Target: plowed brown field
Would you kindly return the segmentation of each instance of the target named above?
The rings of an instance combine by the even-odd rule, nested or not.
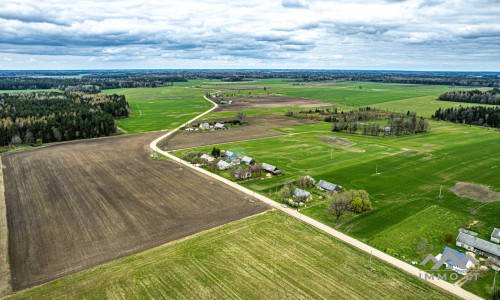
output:
[[[234,126],[227,130],[218,130],[206,132],[192,131],[180,131],[172,136],[162,141],[158,144],[161,149],[168,150],[176,150],[195,147],[254,139],[283,135],[284,134],[271,129],[318,123],[317,121],[293,118],[274,114],[266,114],[264,115],[255,115],[247,116],[245,121],[246,125],[240,126]],[[206,122],[220,122],[234,119],[236,118],[222,118],[220,119],[206,120]]]
[[[46,282],[73,272],[183,237],[267,210],[268,206],[220,183],[168,160],[149,160],[149,142],[161,133],[149,133],[58,144],[27,151],[3,155],[5,190],[9,235],[10,260],[13,290],[17,290]]]

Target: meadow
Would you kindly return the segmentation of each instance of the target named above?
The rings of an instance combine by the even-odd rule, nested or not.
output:
[[[102,298],[170,298],[223,299],[227,298],[248,299],[264,298],[271,299],[301,299],[305,298],[338,299],[364,298],[369,294],[371,299],[419,298],[434,299],[447,299],[452,297],[416,278],[375,259],[369,268],[370,256],[304,224],[299,225],[297,220],[278,211],[272,211],[254,217],[236,221],[196,235],[112,261],[65,277],[43,285],[12,294],[7,299]]]
[[[299,176],[310,175],[317,180],[323,179],[343,186],[349,189],[364,189],[370,193],[374,209],[367,213],[335,223],[324,212],[325,204],[302,211],[353,236],[368,243],[376,237],[382,238],[384,231],[394,226],[400,227],[400,223],[434,205],[457,214],[462,222],[454,222],[452,228],[442,228],[442,237],[447,230],[457,235],[458,228],[469,220],[479,220],[476,230],[489,234],[494,227],[499,225],[500,202],[484,202],[458,197],[448,189],[458,182],[470,182],[487,185],[497,192],[500,188],[498,185],[500,158],[497,154],[500,149],[500,133],[472,127],[434,122],[430,133],[388,138],[333,133],[329,131],[329,124],[323,123],[291,127],[278,130],[289,135],[218,145],[222,149],[250,156],[256,160],[274,165],[284,171],[285,175],[263,180],[244,183],[247,187],[264,194],[273,193],[281,188],[286,181],[295,181]],[[395,244],[384,248],[404,248],[403,254],[412,255],[408,249],[415,240],[394,240]],[[178,155],[184,155],[190,151],[209,151],[212,147],[201,147],[196,149],[179,151]],[[411,234],[418,234],[414,226],[405,226],[404,230]],[[444,247],[444,241],[432,240],[436,248]],[[435,218],[430,214],[424,214],[428,222],[434,222]],[[444,197],[438,198],[441,185]],[[379,174],[375,175],[376,168]]]
[[[113,94],[113,93],[125,95],[132,112],[131,117],[117,120],[117,125],[128,134],[163,130],[175,128],[210,108],[210,103],[203,98],[204,90],[185,87],[169,86],[171,87],[149,88],[114,89],[102,91],[107,94]]]

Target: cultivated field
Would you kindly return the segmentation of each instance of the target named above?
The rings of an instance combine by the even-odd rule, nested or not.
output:
[[[44,285],[13,294],[11,298],[32,298],[43,299],[66,298],[111,298],[228,299],[364,299],[368,294],[371,299],[451,299],[451,296],[431,287],[424,282],[374,258],[370,269],[370,256],[306,225],[299,226],[298,221],[276,210],[261,215],[228,224],[183,240],[164,245],[85,270]]]
[[[110,94],[116,93],[125,95],[132,112],[131,117],[124,119],[119,119],[116,125],[128,133],[140,133],[174,128],[182,124],[210,108],[210,104],[203,98],[204,90],[183,87],[171,86],[172,87],[150,88],[140,88],[122,89],[106,90],[102,92]]]
[[[325,212],[325,204],[303,210],[303,212],[368,243],[382,235],[383,231],[399,224],[417,213],[435,205],[451,213],[449,224],[454,228],[444,227],[438,232],[434,232],[429,241],[442,250],[445,244],[443,238],[445,231],[451,231],[456,235],[460,226],[470,220],[481,221],[475,230],[480,231],[488,239],[492,229],[499,226],[500,201],[484,202],[457,196],[450,189],[458,182],[468,182],[486,185],[494,192],[499,192],[500,164],[500,133],[477,128],[441,123],[432,123],[431,133],[393,138],[378,138],[329,132],[330,124],[322,123],[285,128],[278,130],[289,135],[218,145],[221,149],[235,151],[242,155],[248,155],[258,161],[272,164],[285,171],[286,175],[263,180],[244,183],[247,187],[265,194],[272,193],[281,188],[286,181],[293,181],[300,176],[308,175],[342,185],[348,189],[364,189],[370,193],[374,207],[373,211],[353,217],[348,215],[335,224]],[[413,254],[409,249],[425,237],[415,226],[404,226],[406,232],[411,238],[391,241],[400,244],[388,245],[383,248],[406,249],[398,253],[410,258]],[[179,152],[180,157],[190,151],[207,151],[211,147],[202,147]],[[432,225],[437,222],[433,215],[445,215],[440,214],[424,214]],[[443,198],[437,198],[441,184],[443,188]],[[377,165],[379,174],[374,176]]]
[[[17,290],[52,280],[73,272],[174,240],[267,210],[267,206],[221,184],[167,160],[149,160],[149,142],[160,134],[156,133],[79,141],[54,145],[27,151],[5,154],[2,158],[4,166],[5,192],[8,219],[10,260],[13,289]]]
[[[238,111],[254,109],[266,109],[278,107],[306,107],[310,108],[315,107],[320,107],[327,106],[331,107],[335,104],[332,103],[309,99],[297,97],[278,96],[270,95],[260,95],[253,97],[235,97],[225,98],[225,100],[231,100],[235,103],[231,104],[226,104],[220,105],[216,111]]]
[[[181,131],[170,137],[162,141],[159,146],[163,149],[169,150],[173,150],[197,147],[207,145],[255,139],[259,138],[283,135],[284,134],[271,129],[286,127],[318,123],[311,120],[303,120],[272,114],[256,115],[248,116],[245,121],[247,125],[238,126],[234,126],[227,130],[218,130],[205,132],[189,131]],[[236,118],[223,118],[219,119],[203,120],[209,122],[218,122],[230,120],[234,120]]]

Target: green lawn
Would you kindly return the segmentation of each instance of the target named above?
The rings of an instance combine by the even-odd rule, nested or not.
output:
[[[376,259],[372,261],[373,271],[368,267],[370,256],[306,225],[299,226],[297,220],[278,211],[272,211],[267,213],[228,224],[185,239],[144,251],[67,276],[49,283],[10,295],[10,299],[101,298],[156,299],[160,298],[185,299],[223,299],[227,298],[250,299],[301,299],[305,298],[338,299],[352,299],[357,298],[384,299],[408,298],[415,299],[449,299],[454,298],[428,285],[414,276],[409,275]]]
[[[137,133],[162,130],[174,128],[200,114],[210,108],[210,103],[203,98],[205,91],[200,89],[195,89],[184,87],[178,87],[174,85],[173,87],[148,88],[118,89],[102,91],[108,94],[116,93],[125,95],[132,111],[131,118],[117,120],[117,126],[129,133]]]

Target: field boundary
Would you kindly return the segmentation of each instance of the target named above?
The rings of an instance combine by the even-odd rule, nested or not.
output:
[[[7,215],[4,186],[2,159],[0,155],[0,297],[4,296],[11,291],[10,280],[10,268],[8,258],[8,236]]]
[[[150,143],[150,148],[154,151],[159,153],[179,163],[217,180],[258,199],[276,209],[281,211],[302,221],[346,243],[374,256],[379,259],[397,268],[420,278],[424,278],[426,274],[430,277],[427,273],[409,264],[391,256],[381,251],[359,241],[301,213],[297,210],[289,208],[284,208],[277,202],[244,187],[236,183],[199,167],[196,167],[186,161],[158,148],[157,144],[165,138],[173,134],[184,126],[209,113],[219,106],[205,96],[204,98],[215,105],[211,109],[160,137]],[[440,289],[448,292],[458,297],[465,299],[483,299],[457,286],[442,280],[431,280],[426,282]]]

